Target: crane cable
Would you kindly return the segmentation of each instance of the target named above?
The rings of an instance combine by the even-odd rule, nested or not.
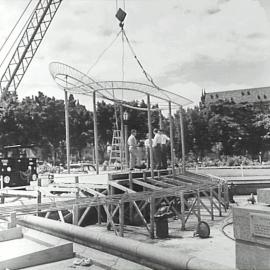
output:
[[[13,27],[11,31],[3,43],[0,48],[0,52],[1,52],[3,48],[11,36],[17,26],[26,12],[28,8],[33,0],[30,0],[25,8],[17,21]]]
[[[90,67],[87,72],[87,75],[89,75],[90,71],[98,64],[101,59],[105,54],[113,45],[118,38],[122,32],[122,30],[120,30],[116,35],[115,37],[109,44],[100,54],[97,58],[95,62]],[[114,105],[115,109],[115,113],[116,123],[116,127],[118,130],[117,112],[116,104]],[[113,99],[114,97],[114,90],[113,92]]]
[[[171,100],[171,98],[163,91],[162,90],[154,81],[150,74],[146,71],[141,62],[138,58],[130,42],[124,29],[123,28],[123,33],[124,35],[131,52],[133,55],[138,64],[146,78],[157,90],[162,91],[163,94],[164,95],[166,96],[168,100]]]
[[[125,0],[123,0],[123,8],[124,12],[126,8],[125,5],[126,7]],[[116,2],[116,13],[119,7],[118,6],[118,0],[114,1]]]
[[[109,44],[100,54],[97,58],[95,62],[90,67],[87,72],[87,75],[89,75],[90,71],[97,65],[100,60],[104,55],[112,46],[118,38],[120,35],[122,31],[120,30],[115,37]]]
[[[122,82],[124,82],[125,76],[125,51],[124,36],[124,32],[123,27],[121,27],[121,31],[122,35],[121,34],[122,40],[122,64],[121,62],[122,66]],[[122,90],[122,101],[123,99],[123,88]]]
[[[112,46],[115,42],[121,33],[122,35],[122,44],[124,41],[124,35],[122,27],[121,29],[116,35],[114,39],[109,44],[100,54],[97,58],[96,60],[88,70],[87,73],[88,76],[89,74],[89,73],[98,63],[103,56]],[[123,64],[124,60],[124,47],[123,49],[122,62],[122,66],[125,64]],[[116,0],[116,12],[118,9],[118,0]],[[123,0],[123,7],[125,11],[125,0]],[[124,77],[124,72],[122,67],[122,78]]]
[[[146,71],[141,62],[138,58],[126,34],[125,30],[123,30],[123,33],[127,42],[128,45],[135,59],[142,70],[147,80],[152,83],[155,87],[159,89],[159,87],[154,83],[153,79],[147,71]]]
[[[35,12],[36,8],[32,11],[32,13],[31,14],[21,29],[18,35],[12,44],[5,56],[3,60],[1,61],[0,66],[1,68],[2,66],[9,55],[12,49],[15,45],[18,40],[21,36],[23,32],[29,23]],[[32,0],[30,0],[31,3]],[[3,45],[4,47],[4,44]]]

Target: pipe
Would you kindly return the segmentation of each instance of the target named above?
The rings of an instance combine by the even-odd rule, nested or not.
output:
[[[123,161],[124,163],[123,155],[124,139],[124,129],[123,112],[123,107],[121,103],[120,108],[120,157],[121,167],[121,171],[123,171]]]
[[[99,161],[98,144],[98,133],[97,120],[96,103],[96,93],[94,90],[93,95],[93,112],[94,130],[94,143],[95,155],[96,171],[97,176],[99,173]]]
[[[181,105],[179,108],[180,123],[181,135],[181,139],[182,155],[182,169],[184,175],[186,169],[185,158],[185,145],[184,132],[184,128],[183,113],[183,109]]]
[[[68,174],[70,174],[70,139],[69,122],[69,105],[68,94],[66,90],[64,90],[65,98],[65,122],[66,140],[66,154],[67,166]]]
[[[152,268],[161,270],[170,269],[214,270],[232,270],[232,268],[188,255],[177,253],[170,249],[155,246],[145,243],[130,239],[118,237],[108,234],[92,232],[84,228],[69,224],[63,223],[57,221],[35,216],[25,216],[17,219],[17,223],[23,226],[27,227],[47,233],[93,248],[121,257]]]
[[[168,106],[169,110],[169,114],[170,130],[170,143],[171,159],[171,164],[173,177],[175,177],[175,163],[174,148],[174,144],[173,127],[173,120],[172,116],[171,101],[169,101]]]
[[[153,148],[152,134],[151,117],[151,107],[150,96],[151,95],[147,94],[147,100],[148,118],[148,132],[149,136],[148,137],[149,141],[149,145],[150,161],[151,173],[151,177],[154,178],[154,165]]]

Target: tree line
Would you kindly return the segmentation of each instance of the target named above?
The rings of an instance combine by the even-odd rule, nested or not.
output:
[[[244,103],[236,104],[232,101],[223,101],[221,100],[207,107],[201,101],[200,106],[185,111],[185,117],[187,149],[194,152],[196,156],[201,157],[205,156],[208,152],[214,152],[218,155],[225,155],[230,156],[235,155],[246,156],[252,158],[256,158],[260,152],[263,156],[263,153],[269,150],[270,135],[269,131],[270,125],[270,114],[254,108],[253,104],[249,103]]]
[[[186,153],[192,152],[196,158],[202,158],[212,152],[222,155],[255,155],[268,149],[270,136],[270,114],[264,114],[256,110],[249,104],[235,104],[231,102],[220,101],[208,107],[203,106],[203,103],[196,107],[183,110],[185,145]],[[36,96],[26,97],[21,101],[11,95],[5,98],[7,104],[0,114],[0,146],[20,144],[25,145],[33,144],[39,147],[41,159],[56,163],[65,163],[66,158],[65,145],[65,107],[64,100],[49,97],[40,91]],[[69,114],[70,136],[71,153],[79,159],[83,159],[82,153],[85,148],[92,146],[94,142],[93,123],[93,114],[82,105],[70,94],[69,99]],[[106,144],[112,140],[113,129],[117,129],[116,118],[120,129],[119,117],[120,111],[119,106],[101,101],[97,103],[97,111],[99,150],[103,159],[103,154],[106,150]],[[147,111],[125,108],[129,115],[127,122],[128,130],[135,128],[138,132],[138,139],[144,139],[148,131],[147,118]],[[173,116],[174,142],[176,157],[181,158],[181,139],[179,110]],[[159,127],[159,111],[152,111],[152,128]],[[169,135],[169,119],[161,114],[164,130]],[[148,108],[143,100],[129,103],[132,107]],[[153,108],[159,106],[154,104]]]

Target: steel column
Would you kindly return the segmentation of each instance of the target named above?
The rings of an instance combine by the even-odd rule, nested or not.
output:
[[[151,117],[151,109],[150,96],[151,95],[147,94],[147,101],[148,117],[148,126],[149,140],[150,156],[151,172],[151,177],[154,178],[154,172],[153,167],[154,163],[153,160],[153,156],[152,139],[152,134]]]
[[[98,145],[98,134],[97,121],[96,104],[96,93],[94,90],[93,95],[93,109],[94,131],[94,138],[95,154],[96,171],[96,174],[99,174],[99,162]]]
[[[68,94],[66,90],[64,90],[65,96],[65,120],[66,138],[66,154],[67,168],[69,174],[70,172],[70,143],[69,122],[69,107]]]

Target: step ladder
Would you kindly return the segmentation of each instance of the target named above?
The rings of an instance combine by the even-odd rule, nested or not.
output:
[[[109,165],[110,168],[114,168],[115,167],[114,163],[117,162],[120,164],[120,168],[118,169],[122,169],[123,168],[123,164],[125,159],[124,154],[124,148],[123,143],[121,143],[122,138],[121,137],[121,130],[113,130],[112,147],[110,154]]]

